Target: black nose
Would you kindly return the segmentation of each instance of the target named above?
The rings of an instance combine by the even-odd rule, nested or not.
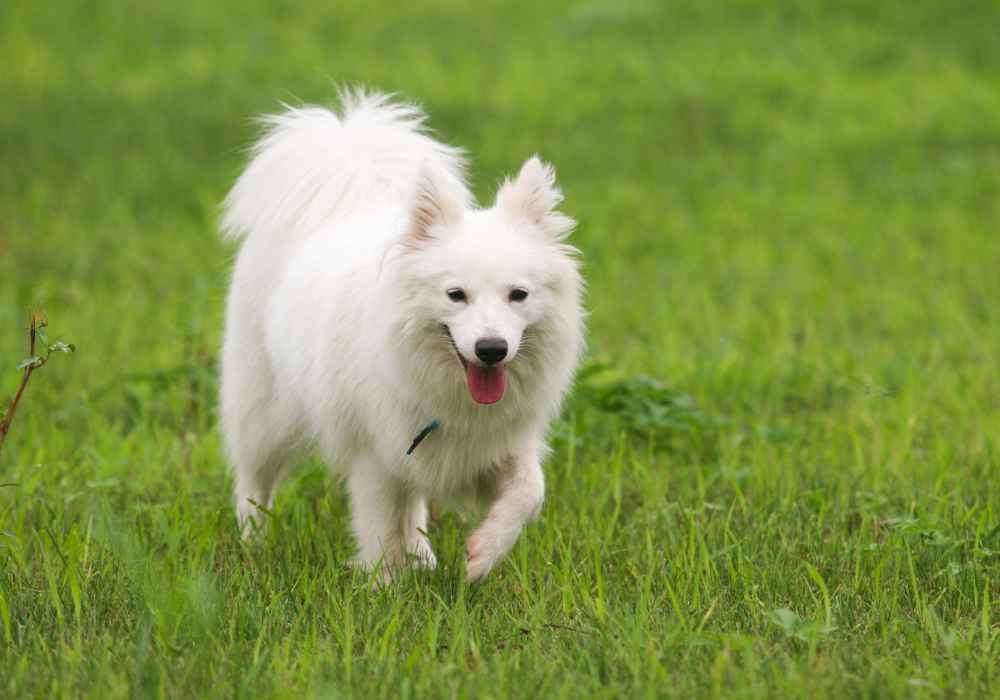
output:
[[[508,345],[506,340],[502,338],[494,337],[492,338],[483,338],[476,341],[475,346],[475,352],[477,357],[488,366],[502,361],[507,355],[508,351]]]

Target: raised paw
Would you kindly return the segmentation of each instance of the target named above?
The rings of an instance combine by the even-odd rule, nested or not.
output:
[[[481,580],[494,566],[496,557],[495,548],[492,539],[488,534],[477,530],[467,541],[465,549],[467,578],[471,583]]]
[[[521,529],[519,525],[514,525],[507,527],[502,527],[495,523],[487,521],[468,538],[466,545],[466,565],[467,579],[471,582],[476,582],[484,578],[504,557],[516,541]]]

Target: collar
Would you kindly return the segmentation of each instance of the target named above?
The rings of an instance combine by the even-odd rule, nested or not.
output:
[[[441,422],[435,418],[427,424],[415,437],[409,447],[405,452],[406,455],[410,455],[419,444],[434,430],[441,426]]]

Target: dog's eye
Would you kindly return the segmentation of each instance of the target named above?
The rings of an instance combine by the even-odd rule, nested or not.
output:
[[[460,288],[454,288],[447,290],[447,297],[454,302],[463,302],[467,300],[465,292]]]
[[[509,294],[509,300],[512,302],[520,302],[526,299],[528,295],[528,291],[522,288],[514,288]]]

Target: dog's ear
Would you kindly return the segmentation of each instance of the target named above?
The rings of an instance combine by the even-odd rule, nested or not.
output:
[[[525,221],[538,227],[543,233],[558,241],[565,239],[571,232],[575,225],[575,220],[555,210],[563,198],[561,190],[557,187],[554,167],[534,156],[525,162],[516,178],[507,181],[501,186],[496,199],[496,206],[508,216],[517,221]]]
[[[462,217],[462,201],[440,174],[423,165],[418,175],[416,191],[410,213],[410,222],[405,241],[413,248],[429,242],[435,238],[436,230],[443,226],[458,224]]]

